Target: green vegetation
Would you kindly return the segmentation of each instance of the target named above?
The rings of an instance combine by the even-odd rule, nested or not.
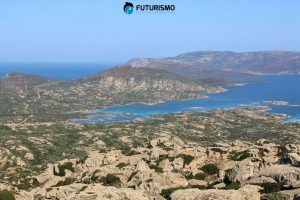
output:
[[[132,180],[132,178],[140,171],[136,171],[134,172],[129,176],[128,181],[128,182]]]
[[[137,155],[140,154],[140,153],[133,150],[131,150],[131,148],[129,146],[125,145],[122,147],[121,146],[122,154],[123,154],[127,156]]]
[[[212,148],[209,150],[216,152],[218,152],[222,154],[227,153],[223,151],[219,148]]]
[[[77,125],[58,123],[50,125],[19,125],[13,130],[7,126],[0,125],[0,145],[2,148],[9,149],[10,153],[23,160],[27,165],[23,167],[18,167],[15,159],[0,168],[0,179],[6,177],[9,182],[14,182],[15,187],[30,189],[37,186],[30,183],[28,185],[27,177],[31,177],[40,173],[45,169],[47,163],[56,163],[64,159],[79,158],[83,162],[87,157],[85,150],[88,147],[96,148],[95,141],[102,140],[106,145],[106,151],[113,149],[119,149],[124,151],[128,155],[137,154],[137,152],[132,152],[131,148],[119,138],[126,137],[133,142],[133,146],[140,146],[155,138],[159,132],[166,132],[178,137],[185,142],[195,142],[199,144],[204,145],[225,140],[232,141],[237,139],[254,142],[263,137],[282,146],[278,148],[278,155],[283,158],[287,153],[287,149],[282,145],[300,139],[299,135],[300,123],[283,123],[276,121],[274,115],[260,114],[266,117],[263,119],[256,119],[246,115],[242,111],[255,112],[255,109],[236,109],[234,110],[221,110],[204,113],[198,113],[170,114],[159,116],[165,120],[153,120],[102,124],[75,126]],[[66,171],[62,168],[73,170],[71,165],[67,163],[67,166],[60,166],[61,169],[55,173],[59,176],[64,176]],[[238,154],[232,154],[232,159],[243,159],[249,156],[249,152],[245,152]],[[180,155],[184,160],[185,165],[189,164],[194,158],[188,155]],[[157,166],[163,159],[168,159],[172,162],[174,159],[165,154],[156,161]],[[34,160],[27,160],[24,155],[28,152],[34,156]],[[19,169],[12,173],[7,173],[7,169],[11,167]],[[21,146],[28,150],[20,151],[12,147]],[[93,134],[100,131],[101,135]],[[203,134],[193,134],[200,131]]]
[[[54,169],[54,175],[59,176],[65,176],[65,171],[66,169],[72,171],[70,172],[74,172],[75,169],[74,168],[72,163],[71,162],[67,162],[67,163],[62,164],[64,165],[59,165],[58,167],[59,171],[57,173]]]
[[[96,183],[94,182],[98,182],[98,178],[100,177],[95,175],[99,172],[101,171],[98,169],[96,170],[92,173],[91,178],[90,177],[91,182]]]
[[[279,157],[283,157],[287,155],[288,151],[286,147],[284,146],[280,146],[276,148],[278,149],[277,156]]]
[[[188,165],[193,161],[195,157],[190,155],[180,154],[175,157],[179,158],[179,157],[183,158],[184,162],[184,165]]]
[[[36,179],[30,178],[24,178],[26,179],[22,179],[24,180],[20,182],[16,187],[20,190],[27,190],[31,188],[40,186],[40,185]]]
[[[177,190],[189,189],[187,188],[189,187],[177,187],[175,188],[163,189],[160,194],[166,199],[169,200],[171,200],[171,194]]]
[[[64,181],[60,181],[54,186],[57,187],[67,185],[69,185],[75,182],[75,179],[68,177],[67,178],[66,177]]]
[[[107,174],[107,176],[103,177],[100,178],[99,182],[106,186],[122,187],[121,186],[122,184],[120,179],[119,177],[114,175],[115,174]]]
[[[208,164],[203,166],[199,169],[201,170],[207,174],[210,175],[214,175],[219,173],[219,169],[216,165],[212,164]]]
[[[155,172],[159,173],[163,173],[163,169],[160,167],[156,165],[150,165],[149,167],[150,169],[154,169],[155,171]]]
[[[232,189],[237,190],[241,187],[240,183],[231,183],[227,185],[226,186],[221,188],[221,189],[228,190]]]
[[[15,196],[14,196],[13,192],[6,190],[0,190],[0,200],[15,200]]]
[[[87,186],[83,186],[79,191],[79,192],[83,191],[87,188],[89,187]]]
[[[194,188],[202,190],[208,189],[207,186],[201,185],[194,185],[190,187],[193,188]]]
[[[261,200],[288,200],[290,199],[289,196],[279,193],[268,193],[270,194],[265,194],[261,196]]]
[[[249,151],[247,150],[240,152],[232,152],[229,158],[230,159],[236,161],[241,161],[247,158],[251,157],[251,155]]]
[[[283,183],[263,183],[260,185],[263,189],[262,192],[265,193],[275,193],[280,191],[283,187]]]
[[[38,120],[55,121],[59,118],[61,121],[67,119],[74,118],[74,113],[70,113],[73,111],[83,110],[111,105],[125,104],[139,102],[146,102],[151,103],[166,99],[176,99],[197,98],[199,93],[208,91],[211,86],[202,87],[202,83],[164,70],[155,69],[124,67],[116,67],[98,74],[77,80],[69,81],[55,81],[46,79],[36,76],[32,76],[21,74],[13,74],[0,80],[1,89],[0,92],[0,115],[8,119],[14,119],[16,115],[22,117],[21,120],[31,115],[30,121]],[[132,78],[135,80],[136,87],[128,84],[123,87],[119,87],[115,84],[116,80],[122,81],[125,83]],[[102,81],[110,81],[111,86],[107,88],[107,84],[98,84]],[[107,80],[107,76],[113,78],[113,80]],[[161,87],[154,87],[158,82]],[[24,102],[30,102],[25,107]],[[166,86],[165,81],[171,83]],[[147,81],[147,85],[142,83]],[[26,94],[24,96],[19,94]]]
[[[190,180],[191,179],[202,180],[206,180],[204,179],[208,176],[207,175],[206,173],[198,173],[194,175],[190,174],[189,174],[185,176],[186,178],[186,179]]]
[[[129,164],[124,163],[120,163],[117,165],[115,166],[118,167],[120,169],[121,169],[129,165]]]

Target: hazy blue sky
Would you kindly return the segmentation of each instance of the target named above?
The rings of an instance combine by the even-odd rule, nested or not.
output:
[[[0,61],[31,62],[42,62],[46,61],[57,62],[122,62],[134,57],[158,57],[173,56],[185,52],[201,50],[223,50],[242,51],[265,50],[300,50],[300,0],[131,0],[133,4],[171,3],[176,5],[176,11],[172,14],[137,14],[127,15],[122,11],[125,1],[119,0],[0,0]]]

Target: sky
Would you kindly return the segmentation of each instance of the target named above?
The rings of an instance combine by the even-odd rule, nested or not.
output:
[[[272,50],[285,50],[300,51],[300,0],[180,0],[130,0],[134,4],[173,4],[177,7],[174,13],[134,13],[130,15],[123,12],[125,1],[117,0],[0,0],[0,62],[124,62],[132,58],[141,57],[162,57],[175,56],[182,53],[194,51],[211,50],[249,51]]]

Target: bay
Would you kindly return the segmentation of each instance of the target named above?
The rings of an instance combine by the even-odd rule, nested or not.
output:
[[[161,103],[150,105],[139,103],[117,106],[113,106],[85,111],[90,115],[85,119],[74,120],[75,123],[88,124],[98,123],[98,124],[131,120],[138,118],[149,119],[153,115],[176,113],[187,111],[196,112],[204,112],[216,109],[224,109],[237,108],[244,104],[253,107],[262,105],[267,106],[271,109],[269,112],[287,114],[292,117],[285,120],[291,122],[296,121],[300,121],[300,75],[273,75],[269,76],[257,76],[241,80],[241,81],[252,83],[244,86],[235,86],[227,87],[228,91],[226,92],[214,94],[203,94],[208,96],[209,98],[184,100],[168,100]],[[290,103],[287,105],[259,104],[263,101],[282,101]]]

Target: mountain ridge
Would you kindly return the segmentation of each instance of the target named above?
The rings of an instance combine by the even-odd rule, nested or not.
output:
[[[200,93],[224,91],[224,89],[218,86],[209,86],[205,84],[174,73],[159,69],[124,67],[126,66],[119,66],[96,74],[69,81],[58,81],[46,79],[42,77],[16,73],[9,74],[3,77],[0,82],[1,86],[0,91],[0,102],[3,106],[0,107],[0,113],[2,116],[23,115],[38,115],[39,113],[50,114],[59,114],[68,112],[99,108],[104,106],[115,105],[122,105],[130,103],[154,103],[169,99],[184,99],[200,97]]]
[[[192,52],[180,54],[174,57],[160,58],[139,58],[130,60],[125,64],[135,67],[156,68],[174,72],[191,78],[233,78],[242,76],[271,74],[294,73],[300,73],[300,52],[294,51],[264,51],[242,52],[241,53],[230,51],[195,51],[197,52]]]

